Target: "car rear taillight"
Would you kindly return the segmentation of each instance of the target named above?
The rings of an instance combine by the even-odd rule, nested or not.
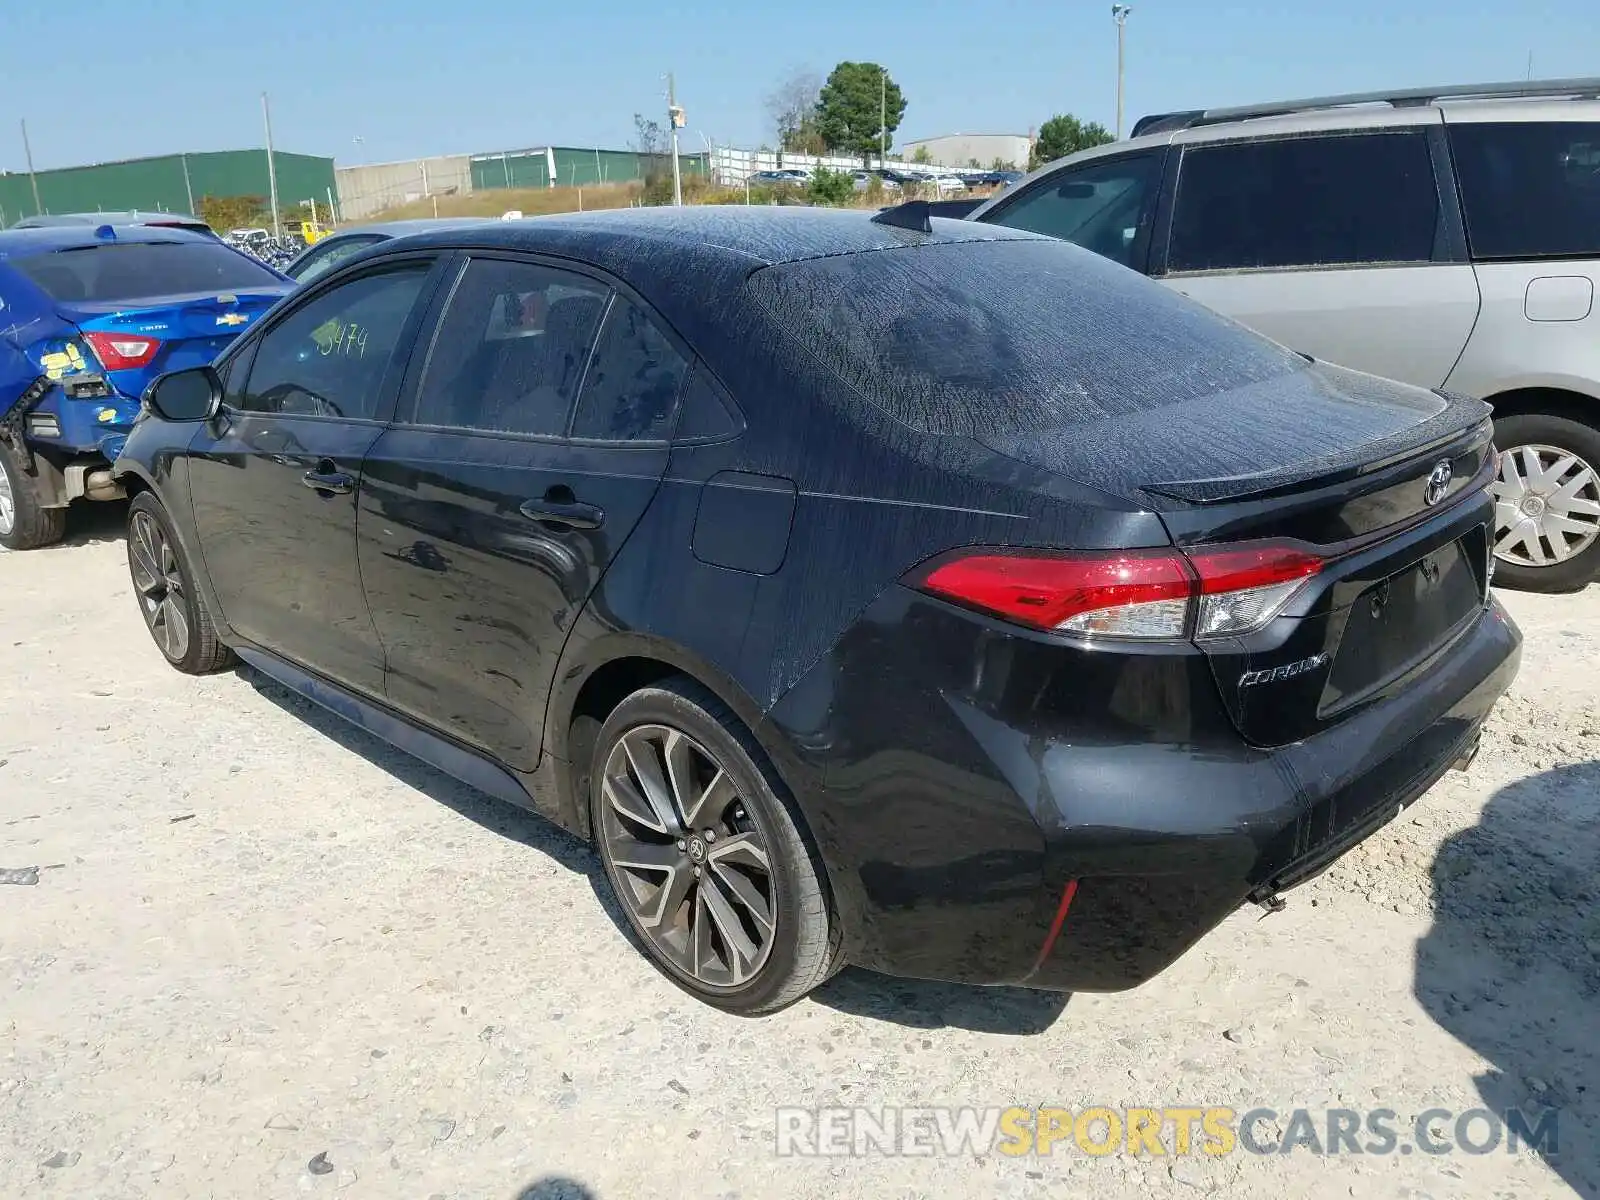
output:
[[[151,362],[160,348],[160,340],[137,335],[96,331],[85,331],[84,336],[104,369],[108,371],[143,367]]]
[[[960,552],[919,570],[910,581],[921,590],[959,604],[1035,628],[1063,632],[1096,639],[1151,640],[1203,639],[1243,635],[1258,630],[1277,617],[1306,581],[1321,570],[1325,560],[1301,547],[1272,542],[1200,549],[1187,554],[1176,550],[1067,554],[1032,551],[991,550]]]

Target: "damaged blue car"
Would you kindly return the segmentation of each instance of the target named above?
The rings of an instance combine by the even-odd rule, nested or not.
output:
[[[112,500],[123,495],[110,470],[138,414],[143,388],[163,373],[207,363],[294,286],[284,276],[207,235],[178,228],[103,224],[0,231],[0,546],[19,551],[51,544],[63,536],[67,507],[75,500]]]

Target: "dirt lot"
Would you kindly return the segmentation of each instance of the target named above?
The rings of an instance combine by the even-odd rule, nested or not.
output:
[[[635,954],[604,903],[596,859],[566,836],[390,751],[245,671],[194,682],[168,670],[143,632],[127,586],[117,512],[99,511],[61,548],[0,559],[0,867],[40,867],[37,885],[0,887],[0,1196],[96,1197],[531,1197],[1138,1196],[1215,1192],[1241,1196],[1600,1196],[1600,587],[1576,598],[1506,597],[1529,639],[1524,671],[1469,775],[1455,775],[1276,916],[1242,911],[1160,980],[1132,994],[1063,996],[899,982],[851,970],[782,1015],[756,1022],[725,1017],[684,997]],[[1064,1145],[1052,1157],[776,1158],[774,1107],[834,1104],[1272,1107],[1394,1109],[1402,1124],[1424,1108],[1559,1108],[1560,1153],[1264,1155],[1093,1158]]]

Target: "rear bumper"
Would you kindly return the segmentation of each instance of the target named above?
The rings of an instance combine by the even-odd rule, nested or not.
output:
[[[787,698],[774,710],[797,757],[791,782],[823,851],[852,962],[888,973],[978,983],[1016,983],[1056,990],[1122,990],[1151,979],[1252,896],[1266,898],[1312,877],[1418,797],[1475,745],[1485,718],[1516,675],[1522,637],[1497,602],[1493,602],[1418,684],[1303,742],[1271,750],[1249,747],[1228,726],[1202,660],[1152,658],[1142,677],[1121,677],[1109,705],[1126,707],[1097,723],[1042,729],[1035,709],[1019,720],[1012,701],[985,696],[985,680],[910,701],[917,728],[899,747],[840,744],[847,730],[805,729],[805,697]],[[1187,711],[1177,736],[1158,721],[1162,705]],[[904,612],[890,615],[891,629],[919,620]],[[903,602],[929,620],[925,601]]]

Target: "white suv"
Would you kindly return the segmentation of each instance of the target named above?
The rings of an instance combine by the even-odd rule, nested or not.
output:
[[[1501,458],[1496,531],[1501,584],[1541,591],[1575,590],[1600,576],[1600,314],[1594,295],[1600,275],[1600,78],[1428,89],[1146,117],[1130,139],[1052,162],[973,211],[970,218],[1067,238],[1160,281],[1308,355],[1423,386],[1478,396],[1494,405]]]

